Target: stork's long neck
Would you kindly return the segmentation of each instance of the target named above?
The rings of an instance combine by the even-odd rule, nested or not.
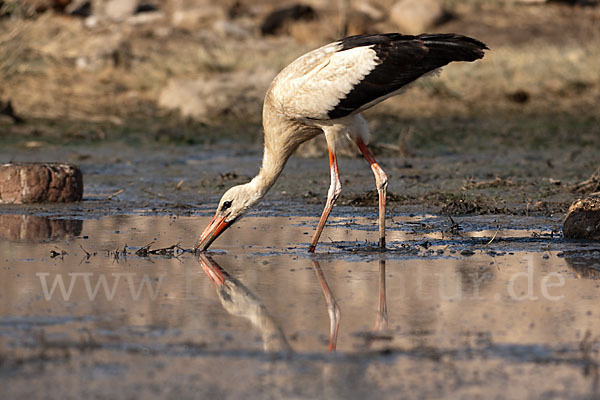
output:
[[[285,116],[274,107],[270,90],[266,96],[263,111],[264,141],[264,152],[261,169],[255,178],[249,183],[259,197],[257,198],[262,198],[275,182],[283,170],[288,159],[301,143],[315,136],[322,131],[307,126]]]
[[[259,173],[254,177],[250,183],[254,188],[258,196],[262,198],[273,185],[276,181],[283,170],[287,161],[295,149],[283,149],[270,146],[267,141],[265,145],[262,163]]]

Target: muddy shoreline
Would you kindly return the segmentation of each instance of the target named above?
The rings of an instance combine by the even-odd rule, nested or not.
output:
[[[207,212],[227,188],[248,181],[258,170],[262,154],[262,145],[258,139],[254,142],[242,142],[232,149],[228,140],[205,145],[161,144],[148,140],[141,142],[133,135],[133,143],[122,141],[56,143],[38,140],[33,147],[30,140],[21,139],[16,143],[6,143],[0,151],[0,162],[43,161],[66,161],[76,163],[83,170],[85,189],[83,202],[69,204],[41,204],[25,206],[3,205],[0,212],[54,215],[66,214],[83,218],[114,214],[127,214],[135,211],[190,214]],[[595,145],[560,147],[553,145],[540,148],[531,145],[520,148],[504,147],[494,148],[492,138],[481,138],[479,147],[453,148],[421,145],[411,150],[411,154],[399,155],[391,152],[383,139],[374,144],[378,159],[390,177],[388,201],[391,213],[433,213],[452,216],[478,214],[540,215],[557,216],[565,212],[572,201],[585,194],[574,191],[576,184],[588,178],[595,170],[598,159]],[[281,211],[298,215],[315,213],[323,203],[329,184],[326,157],[317,153],[315,158],[292,157],[280,178],[258,209],[261,214],[280,215]],[[367,165],[360,157],[341,157],[342,194],[339,205],[363,208],[376,206],[373,178]]]

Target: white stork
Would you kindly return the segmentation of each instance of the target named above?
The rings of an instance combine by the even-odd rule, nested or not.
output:
[[[267,91],[263,107],[264,151],[262,166],[258,174],[248,183],[231,188],[221,198],[216,213],[202,234],[195,250],[205,251],[215,239],[261,199],[279,177],[288,159],[300,144],[324,133],[328,145],[331,181],[325,206],[308,251],[313,252],[332,208],[341,191],[335,148],[336,138],[344,136],[355,142],[373,171],[379,196],[379,246],[385,249],[385,218],[387,177],[367,147],[370,139],[370,132],[361,112],[392,96],[400,93],[403,87],[430,72],[438,69],[453,61],[474,61],[484,56],[485,44],[473,38],[455,34],[423,34],[416,36],[391,33],[385,34],[351,36],[309,52],[292,62],[277,75]]]

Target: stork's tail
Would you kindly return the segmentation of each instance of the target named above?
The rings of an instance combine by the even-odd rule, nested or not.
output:
[[[453,61],[466,61],[470,62],[484,57],[484,50],[490,50],[485,44],[473,38],[456,34],[422,34],[417,36],[430,51],[431,56],[448,60],[448,62]]]

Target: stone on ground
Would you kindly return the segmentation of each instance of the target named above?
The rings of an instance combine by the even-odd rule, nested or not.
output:
[[[83,193],[83,180],[81,170],[75,165],[63,163],[8,163],[0,166],[0,204],[14,204],[48,202],[72,202],[81,200]]]
[[[568,211],[563,224],[563,233],[565,238],[579,239],[600,240],[600,196],[591,196],[576,201],[571,205]]]

